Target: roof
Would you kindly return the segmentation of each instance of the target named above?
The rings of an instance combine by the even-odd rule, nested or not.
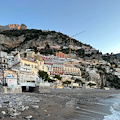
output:
[[[15,79],[15,77],[11,77],[9,74],[7,77],[6,75],[6,78],[10,78]]]
[[[21,59],[23,60],[31,62],[36,63],[36,62],[26,59]]]
[[[42,57],[37,55],[35,58],[36,60],[43,61]]]

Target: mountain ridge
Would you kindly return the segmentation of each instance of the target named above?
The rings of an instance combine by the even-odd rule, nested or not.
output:
[[[32,47],[39,47],[44,46],[44,48],[47,42],[50,46],[60,46],[60,49],[61,47],[63,52],[64,50],[65,54],[69,54],[69,50],[70,44],[69,36],[66,35],[60,32],[46,30],[28,29],[19,29],[21,30],[15,29],[16,30],[12,29],[14,30],[10,30],[2,31],[0,33],[0,50],[5,50],[10,52],[11,51],[16,49],[20,51],[20,50],[24,50],[28,49]],[[101,59],[101,54],[103,54],[98,51],[100,50],[93,49],[93,47],[89,45],[83,43],[75,39],[71,38],[71,50],[72,54],[76,55],[78,57],[84,57],[86,59]],[[62,48],[66,47],[66,49],[64,49]],[[54,53],[56,50],[53,52]]]

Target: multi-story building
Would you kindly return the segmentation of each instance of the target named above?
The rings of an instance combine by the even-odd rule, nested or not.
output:
[[[34,61],[32,60],[25,59],[21,58],[19,53],[18,53],[14,55],[14,63],[12,68],[16,68],[14,69],[18,70],[19,74],[19,82],[21,85],[22,86],[30,87],[30,86],[34,87],[37,79],[38,79],[38,70],[46,71],[47,73],[47,68],[44,64],[44,62],[40,56],[35,56]]]
[[[6,70],[6,71],[4,71],[4,77],[5,79],[4,79],[4,86],[5,84],[10,87],[17,86],[18,85],[18,74],[17,71],[14,71],[14,70]],[[7,84],[6,84],[7,83]]]
[[[55,55],[57,57],[65,58],[65,54],[62,52],[56,52]]]
[[[32,71],[33,71],[36,75],[38,70],[46,71],[47,73],[47,68],[44,64],[44,62],[40,56],[35,56],[34,60],[24,59],[26,58],[21,58],[19,53],[17,53],[14,57],[14,66],[21,67],[30,67]]]
[[[53,71],[52,75],[54,75],[58,74],[63,75],[64,73],[64,64],[65,66],[64,61],[65,59],[64,58],[54,57],[53,60]]]
[[[65,61],[64,72],[64,74],[71,75],[76,75],[81,76],[81,73],[80,68],[75,67],[75,66],[73,61],[68,59],[68,60]]]
[[[45,66],[48,68],[48,71],[50,74],[51,75],[61,74],[60,75],[64,74],[64,62],[65,58],[61,58],[54,56],[46,56],[40,55],[44,61]]]
[[[51,75],[53,72],[53,56],[48,56],[40,55],[42,58],[44,62],[44,64],[47,68],[49,74]]]
[[[0,83],[3,84],[4,84],[4,78],[5,80],[4,75],[4,71],[8,68],[8,64],[7,53],[2,51],[0,51]]]
[[[7,53],[2,51],[0,51],[0,69],[7,69],[8,68],[8,64]]]

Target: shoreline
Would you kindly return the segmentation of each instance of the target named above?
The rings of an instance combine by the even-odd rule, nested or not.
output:
[[[72,89],[65,89],[67,90],[61,89],[52,89],[51,88],[50,93],[39,94],[35,93],[28,93],[12,94],[10,95],[13,101],[12,95],[13,96],[17,98],[17,97],[21,99],[20,97],[22,97],[23,101],[26,96],[26,100],[25,104],[24,102],[22,103],[26,106],[29,106],[29,109],[22,112],[21,113],[20,115],[16,116],[17,117],[13,119],[16,120],[26,120],[26,116],[30,116],[30,115],[34,118],[30,120],[34,120],[69,120],[76,117],[76,115],[75,113],[77,108],[77,104],[80,103],[79,105],[82,104],[91,103],[95,103],[102,99],[108,99],[114,94],[120,94],[120,90],[108,90],[90,89],[78,89],[80,90]],[[4,117],[3,120],[14,120],[11,118],[10,118],[8,114],[4,115],[1,115]],[[34,102],[34,103],[27,101],[28,98],[31,99],[33,99],[33,101],[39,100],[39,102],[38,103]],[[0,108],[0,114],[3,110],[6,111],[6,108]],[[40,107],[33,108],[32,105],[36,105]],[[1,95],[0,97],[2,97],[2,93]],[[91,104],[90,108],[92,106]],[[3,96],[5,96],[4,94]],[[29,97],[27,97],[28,95]]]

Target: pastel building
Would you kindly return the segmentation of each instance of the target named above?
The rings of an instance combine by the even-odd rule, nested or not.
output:
[[[42,59],[44,62],[44,64],[47,68],[49,74],[52,75],[53,73],[53,56],[48,56],[40,55]]]
[[[55,55],[57,57],[65,58],[65,54],[62,52],[56,52]]]
[[[65,58],[61,58],[54,56],[46,56],[40,55],[44,61],[45,66],[48,68],[48,73],[49,71],[50,75],[54,75],[58,74],[63,75],[64,73],[64,62]]]
[[[70,60],[66,60],[65,63],[64,70],[64,74],[67,75],[74,75],[81,76],[81,73],[80,68],[75,67],[74,62]]]
[[[30,86],[34,87],[35,85],[35,83],[38,78],[38,70],[46,71],[47,73],[47,68],[44,64],[44,62],[40,56],[35,56],[34,61],[32,60],[25,59],[21,58],[19,53],[18,53],[14,55],[14,63],[12,67],[18,70],[19,72],[19,82],[21,85],[22,86]]]
[[[58,57],[54,57],[53,62],[53,75],[58,74],[63,75],[64,73],[64,67],[65,63],[64,65],[64,59]]]
[[[8,64],[7,53],[3,51],[0,51],[0,69],[7,69],[8,68]]]

